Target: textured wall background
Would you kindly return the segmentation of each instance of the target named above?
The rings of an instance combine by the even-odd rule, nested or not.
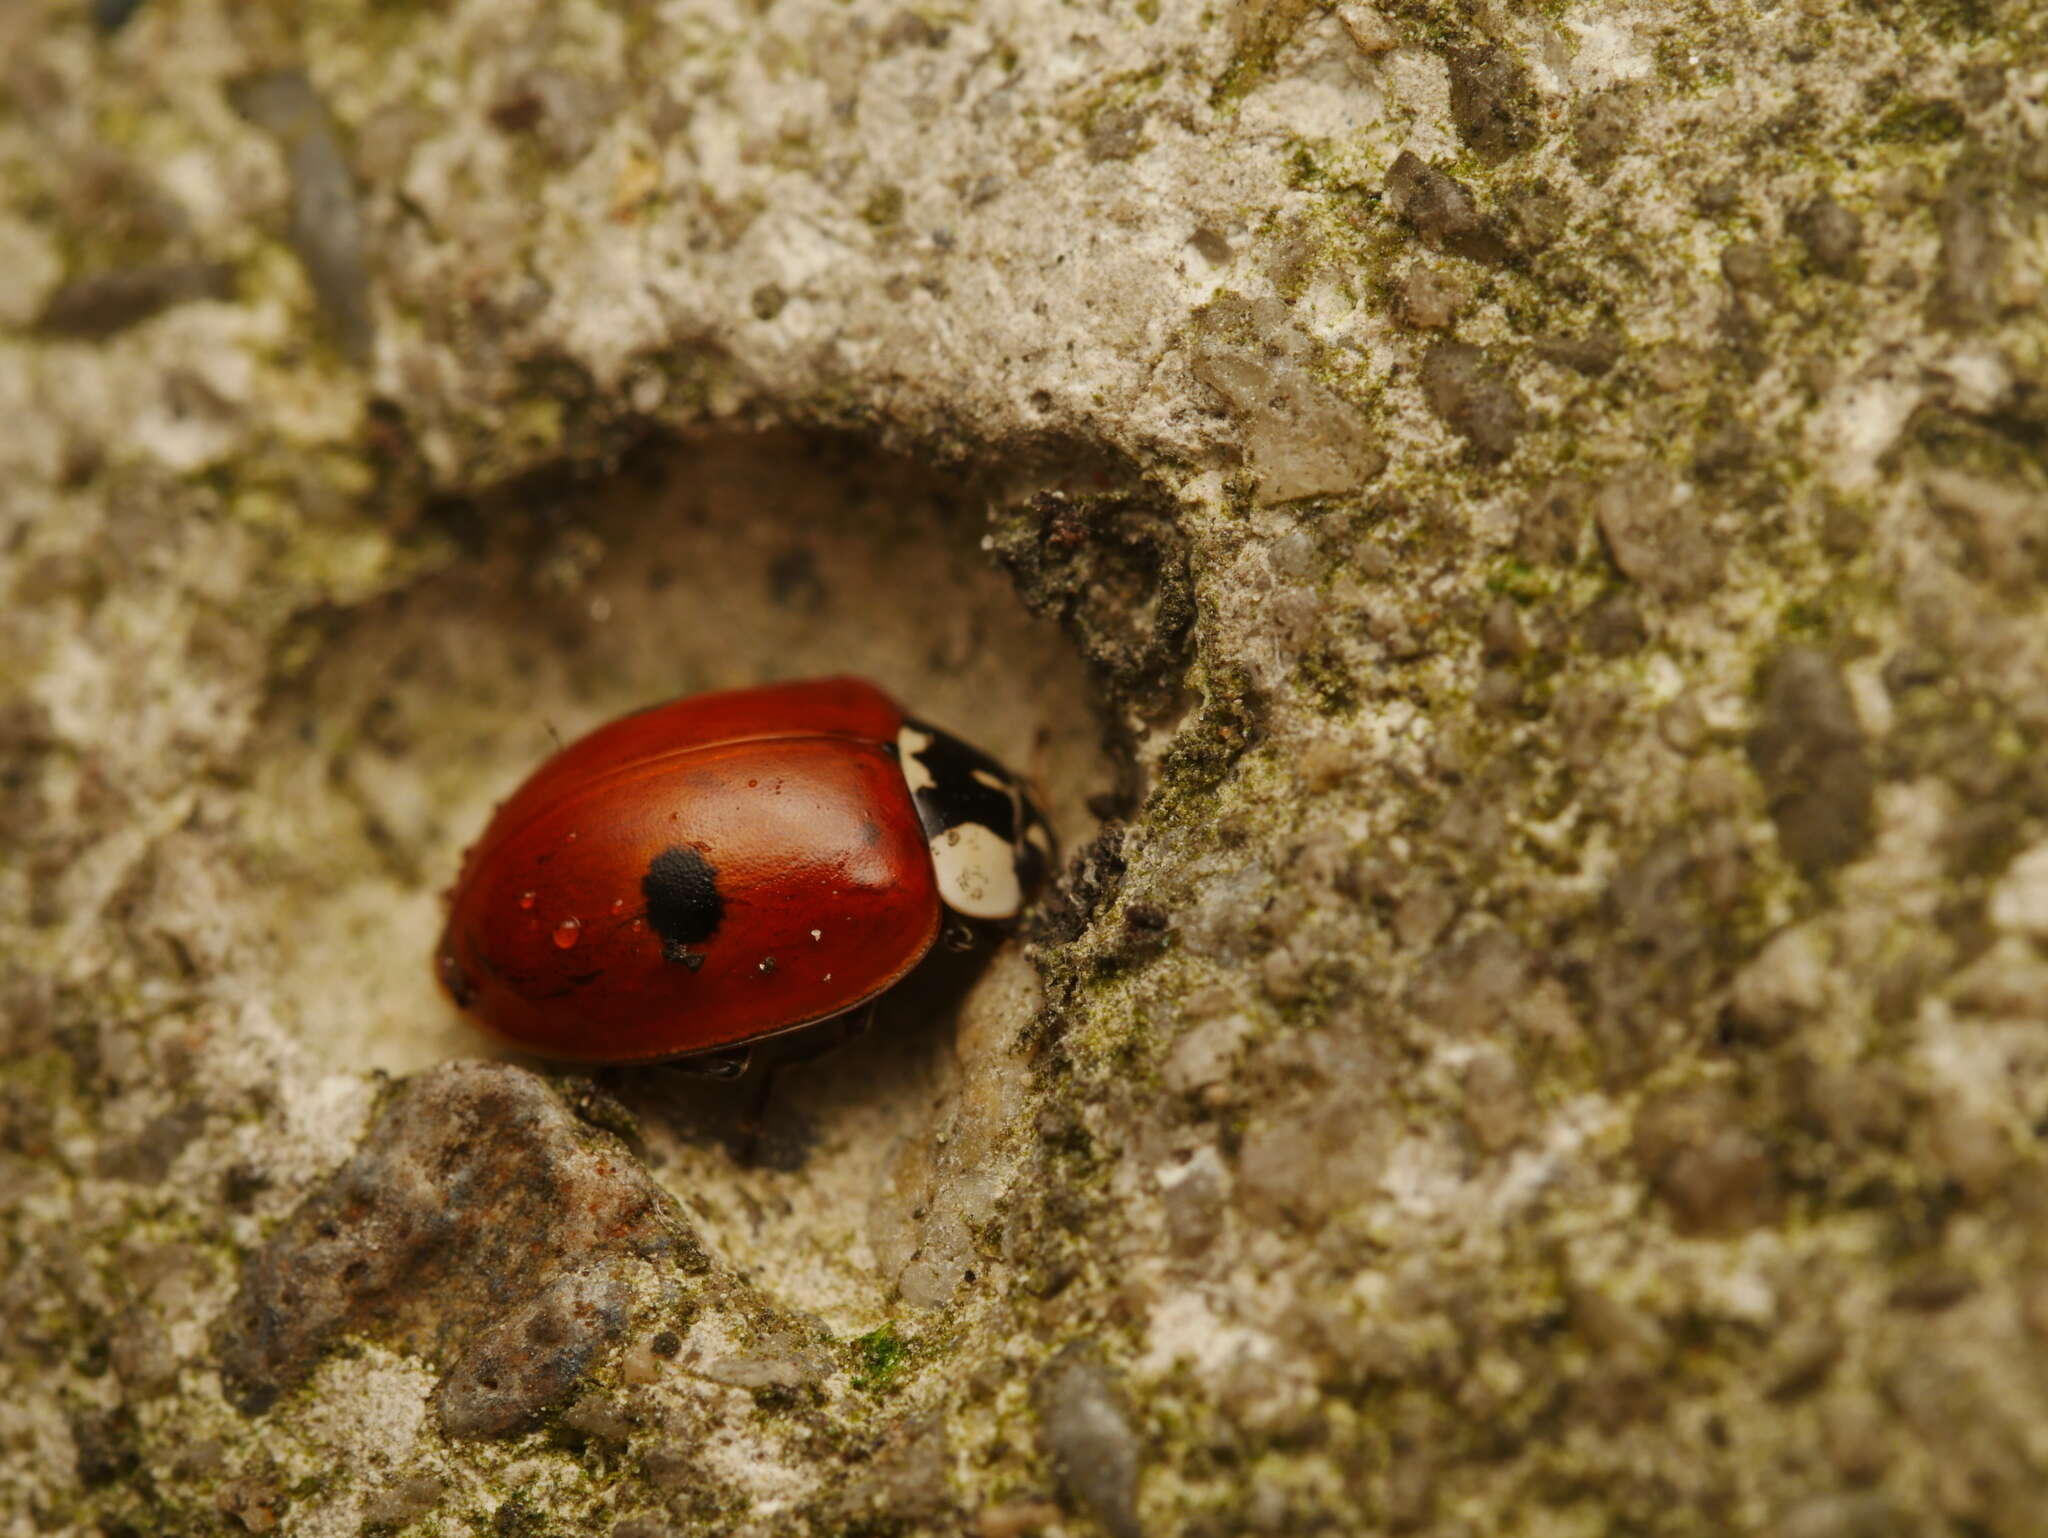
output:
[[[2048,1532],[2048,758],[2048,18],[2028,0],[1387,0],[900,7],[885,0],[229,4],[12,0],[0,16],[0,1525],[9,1534],[1235,1533],[2021,1535]],[[1042,777],[1072,858],[1062,887],[1017,946],[919,980],[862,1045],[784,1076],[757,1135],[724,1089],[662,1069],[566,1078],[494,1059],[433,994],[426,957],[460,847],[553,737],[688,688],[855,666]]]

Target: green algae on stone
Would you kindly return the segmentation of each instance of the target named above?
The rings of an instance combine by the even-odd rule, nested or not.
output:
[[[855,1386],[873,1392],[885,1391],[907,1363],[909,1350],[892,1325],[886,1324],[852,1341],[852,1351],[854,1364],[853,1379]]]

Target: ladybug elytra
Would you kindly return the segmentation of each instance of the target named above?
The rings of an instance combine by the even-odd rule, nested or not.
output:
[[[849,1012],[901,980],[933,947],[946,909],[975,921],[1014,918],[1048,874],[1054,849],[1047,822],[1017,777],[962,740],[912,718],[874,685],[845,676],[696,695],[615,720],[557,752],[512,793],[465,856],[436,956],[440,982],[458,1006],[511,1043],[546,1057],[605,1063],[641,1062],[723,1051]]]

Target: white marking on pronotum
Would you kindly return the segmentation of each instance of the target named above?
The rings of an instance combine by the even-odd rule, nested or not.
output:
[[[912,793],[933,788],[936,782],[920,755],[932,745],[932,737],[907,725],[899,729],[897,740],[899,759],[907,784]]]
[[[940,896],[949,908],[969,918],[998,919],[1014,916],[1021,908],[1023,899],[1013,847],[986,825],[963,822],[929,840]]]
[[[1050,835],[1042,823],[1034,821],[1027,828],[1025,836],[1027,841],[1040,851],[1049,861],[1052,857],[1053,851]]]
[[[984,786],[1000,794],[1011,796],[1013,792],[1010,783],[997,775],[979,768],[975,768],[970,771],[973,779]]]

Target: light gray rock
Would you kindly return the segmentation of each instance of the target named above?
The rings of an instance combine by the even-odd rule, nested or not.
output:
[[[2048,676],[2038,448],[2048,424],[2038,232],[2044,160],[2029,6],[1383,5],[904,7],[896,0],[264,8],[205,0],[0,6],[0,1529],[831,1534],[880,1526],[1227,1534],[1769,1525],[1795,1535],[2037,1531],[2044,1427],[2042,893]],[[427,956],[463,846],[554,742],[681,691],[834,670],[864,673],[1036,779],[1061,837],[1063,879],[1014,934],[892,990],[863,1039],[735,1090],[668,1069],[506,1067],[438,995]]]

